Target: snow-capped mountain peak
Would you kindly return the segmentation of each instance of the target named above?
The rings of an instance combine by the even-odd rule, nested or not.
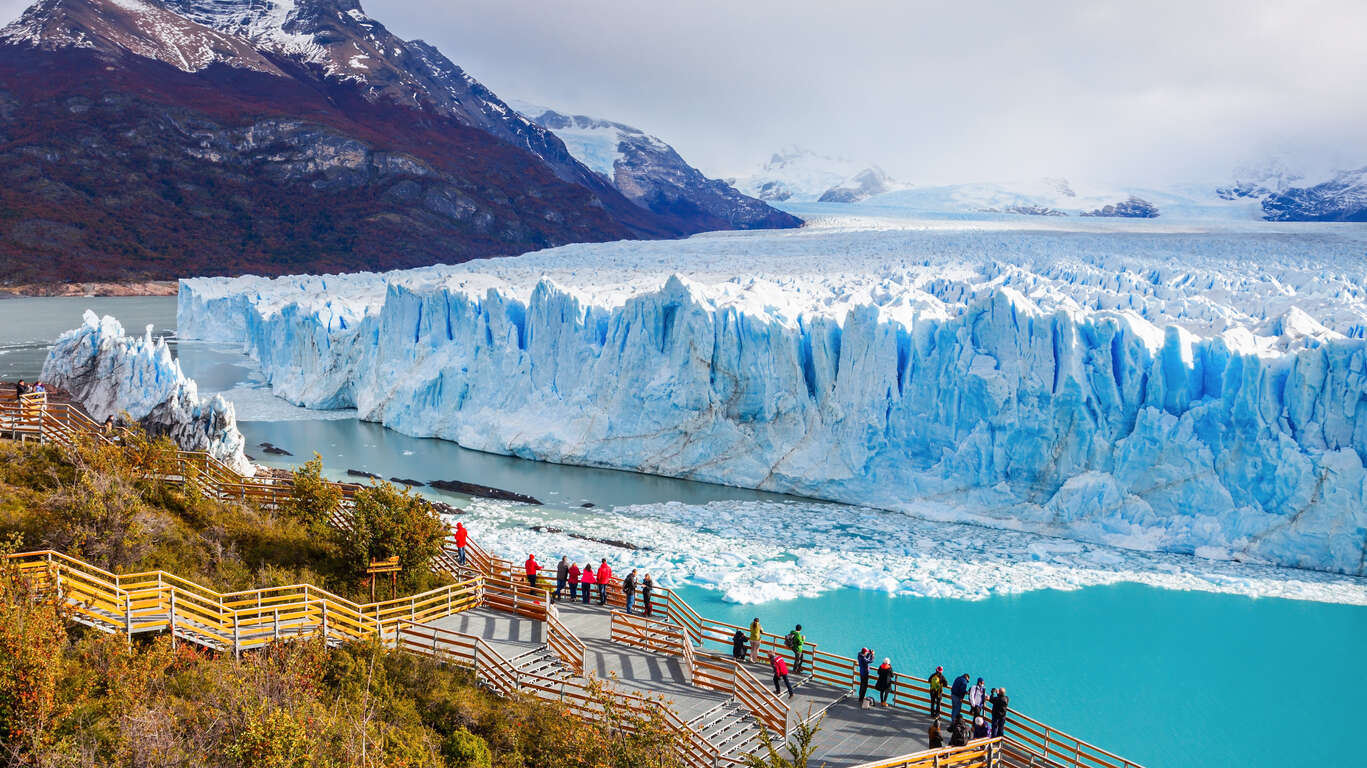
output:
[[[862,201],[871,197],[903,188],[901,184],[892,179],[877,166],[871,166],[860,171],[841,183],[823,192],[819,198],[818,202],[852,203]]]
[[[668,215],[705,216],[719,227],[744,229],[799,226],[800,220],[738,191],[724,181],[710,179],[685,161],[672,146],[660,138],[623,123],[582,115],[562,113],[546,107],[524,102],[510,103],[535,124],[550,131],[563,142],[575,158],[612,185],[630,200],[652,212]]]
[[[842,184],[869,166],[845,158],[829,156],[798,146],[789,146],[775,153],[758,169],[733,181],[734,185],[743,192],[767,201],[815,201],[826,191]]]

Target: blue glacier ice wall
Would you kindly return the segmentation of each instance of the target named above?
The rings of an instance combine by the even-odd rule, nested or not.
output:
[[[1140,548],[1184,552],[1362,574],[1367,533],[1363,456],[1367,454],[1367,343],[1337,335],[1278,353],[1256,348],[1246,330],[1199,338],[1175,325],[1157,327],[1128,309],[1044,310],[1005,283],[973,293],[956,312],[852,303],[843,313],[750,311],[745,305],[716,301],[677,275],[615,303],[590,301],[545,279],[527,291],[368,277],[343,300],[325,301],[320,278],[302,278],[264,299],[247,284],[207,280],[184,281],[179,296],[182,334],[239,340],[260,361],[276,394],[311,408],[357,407],[362,416],[412,435],[441,437],[471,448],[549,461],[620,468],[796,494]]]

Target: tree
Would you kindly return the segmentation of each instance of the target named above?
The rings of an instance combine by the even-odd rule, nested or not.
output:
[[[26,759],[42,756],[51,737],[58,710],[58,684],[64,670],[63,655],[67,639],[62,613],[52,596],[37,588],[36,584],[8,560],[0,560],[0,748],[17,764],[29,764]],[[0,554],[9,549],[0,547]]]
[[[406,488],[401,490],[389,483],[381,482],[356,492],[349,529],[337,529],[341,548],[350,561],[350,566],[358,577],[364,575],[368,562],[397,556],[402,570],[402,579],[409,584],[421,583],[430,571],[430,562],[440,551],[447,529],[429,503]]]
[[[762,730],[760,736],[764,754],[751,754],[744,757],[747,768],[808,768],[808,763],[815,749],[814,739],[821,726],[824,715],[798,724],[793,739],[782,744],[788,755],[782,754],[779,745],[771,734],[766,730]]]
[[[339,486],[325,479],[322,475],[322,458],[316,451],[313,457],[293,472],[291,496],[284,503],[286,513],[318,528],[326,526],[332,513],[338,509],[342,499],[342,492]]]

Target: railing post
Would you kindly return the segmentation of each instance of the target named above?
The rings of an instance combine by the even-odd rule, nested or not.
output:
[[[280,637],[279,616],[279,608],[277,607],[273,609],[273,640],[278,641]]]
[[[326,646],[328,630],[327,601],[323,600],[321,603],[322,609],[322,621],[321,625],[323,638]]]
[[[240,640],[240,626],[236,612],[233,612],[233,635],[234,655],[235,659],[240,660],[241,651]]]
[[[176,604],[174,588],[170,591],[169,602],[168,623],[171,636],[172,647],[175,648],[177,644],[175,618]]]
[[[124,595],[125,609],[125,624],[127,640],[129,647],[131,648],[133,632],[133,623],[132,614],[131,595],[125,591]]]

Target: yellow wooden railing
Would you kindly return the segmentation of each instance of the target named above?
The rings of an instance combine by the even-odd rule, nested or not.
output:
[[[58,552],[47,550],[7,555],[6,560],[37,585],[55,593],[77,621],[130,638],[137,633],[165,631],[182,640],[237,654],[279,639],[321,635],[330,641],[389,641],[400,621],[427,621],[458,613],[481,604],[483,577],[475,577],[413,596],[371,604],[358,604],[311,585],[303,584],[221,593],[164,571],[114,574]]]

